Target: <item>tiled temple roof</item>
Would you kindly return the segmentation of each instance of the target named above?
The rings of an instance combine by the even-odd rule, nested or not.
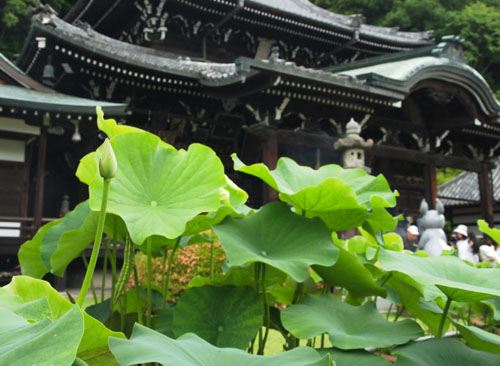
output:
[[[438,196],[445,206],[455,206],[480,205],[480,196],[478,178],[477,173],[465,171],[461,173],[456,177],[438,187]],[[495,159],[496,166],[491,172],[491,180],[493,195],[494,202],[500,202],[500,159]]]

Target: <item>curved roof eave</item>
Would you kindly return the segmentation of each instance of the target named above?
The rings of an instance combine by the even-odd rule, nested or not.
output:
[[[30,109],[51,112],[55,112],[75,114],[95,115],[96,111],[96,106],[101,106],[105,113],[113,115],[125,115],[127,106],[126,104],[106,102],[76,97],[54,92],[50,93],[25,88],[17,86],[5,85],[0,85],[0,105],[2,106],[25,109]]]
[[[50,36],[80,50],[85,50],[91,54],[125,64],[164,74],[169,74],[192,79],[207,87],[221,87],[244,82],[253,77],[265,72],[281,75],[295,76],[310,81],[352,89],[372,94],[400,100],[404,96],[400,93],[368,85],[364,81],[349,77],[337,75],[322,70],[310,69],[296,66],[293,62],[287,62],[283,60],[259,60],[244,58],[239,58],[233,63],[219,63],[193,60],[153,49],[131,44],[111,38],[96,32],[90,28],[83,29],[67,23],[53,15],[40,14],[34,17],[34,29]]]
[[[481,109],[488,117],[497,119],[500,118],[500,103],[495,97],[488,84],[481,74],[471,67],[464,63],[444,57],[424,56],[405,60],[380,64],[362,68],[343,71],[338,73],[353,76],[359,79],[366,80],[369,84],[403,93],[408,95],[416,84],[424,80],[433,79],[441,80],[462,87],[474,97]]]

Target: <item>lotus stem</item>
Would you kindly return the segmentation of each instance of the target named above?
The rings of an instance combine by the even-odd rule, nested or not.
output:
[[[138,303],[137,309],[138,323],[142,325],[143,323],[143,313],[141,305],[139,287],[139,282],[137,268],[135,260],[134,261],[134,265],[133,269],[135,286],[135,290],[137,305]]]
[[[95,288],[93,280],[91,280],[90,284],[92,295],[93,295],[94,303],[97,304],[98,302],[97,294]],[[82,254],[82,259],[84,263],[86,269],[86,271],[88,267],[88,263],[87,259],[83,253]]]
[[[265,309],[265,321],[264,325],[265,327],[265,331],[263,339],[262,352],[261,354],[264,354],[265,345],[266,345],[269,332],[270,322],[270,315],[269,304],[265,283],[266,267],[265,263],[261,263],[261,272],[260,270],[261,284],[262,293]]]
[[[437,338],[441,338],[443,335],[443,330],[445,322],[452,300],[451,298],[447,298],[447,301],[441,318],[437,334]]]
[[[111,239],[108,235],[108,237],[104,244],[105,246],[105,252],[103,264],[103,269],[101,287],[101,302],[103,302],[104,301],[107,272],[107,267],[109,256],[109,247],[111,240]]]
[[[117,271],[116,258],[117,260],[117,246],[116,233],[116,229],[114,229],[113,248],[112,254],[110,260],[112,271],[112,279],[111,294],[111,298],[112,298],[116,290],[116,283],[118,278]]]
[[[402,314],[403,313],[405,309],[404,306],[401,306],[401,309],[397,312],[393,321],[396,322]]]
[[[210,244],[211,244],[211,250],[210,267],[210,279],[213,280],[214,280],[214,240],[212,240]]]
[[[163,295],[163,300],[162,307],[164,307],[165,306],[168,293],[168,289],[171,273],[174,257],[179,246],[180,242],[180,236],[176,241],[175,245],[170,254],[170,256],[168,260],[168,266],[166,279],[163,283],[162,293]]]
[[[393,305],[393,303],[391,303],[388,310],[386,317],[386,320],[390,320],[389,319]]]
[[[147,238],[147,310],[146,324],[149,328],[151,324],[152,312],[152,237]]]
[[[91,256],[82,287],[82,288],[78,297],[77,303],[81,309],[90,285],[93,275],[96,265],[101,244],[102,240],[104,226],[106,214],[107,203],[110,183],[112,181],[109,179],[104,179],[102,196],[100,209],[96,233],[93,247]]]

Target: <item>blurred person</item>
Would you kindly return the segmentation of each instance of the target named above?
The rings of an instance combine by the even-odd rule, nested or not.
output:
[[[463,247],[461,251],[457,252],[459,253],[459,258],[463,260],[465,260],[475,265],[475,264],[479,263],[479,252],[480,242],[473,232],[471,232],[470,234],[469,232],[467,247]]]
[[[483,244],[479,248],[479,256],[482,262],[490,262],[496,264],[500,264],[500,255],[497,250],[499,249],[498,245],[492,238],[485,234],[483,238]]]
[[[416,225],[410,225],[407,230],[406,235],[402,237],[403,239],[404,249],[407,250],[414,252],[416,249],[417,251],[418,243],[419,231]]]

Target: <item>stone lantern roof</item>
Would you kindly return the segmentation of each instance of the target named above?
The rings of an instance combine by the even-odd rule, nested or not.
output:
[[[334,147],[336,150],[343,151],[350,149],[359,149],[366,150],[370,149],[373,145],[373,139],[366,140],[360,136],[361,128],[358,122],[351,118],[351,120],[347,123],[346,128],[346,137],[342,138],[335,142]]]

